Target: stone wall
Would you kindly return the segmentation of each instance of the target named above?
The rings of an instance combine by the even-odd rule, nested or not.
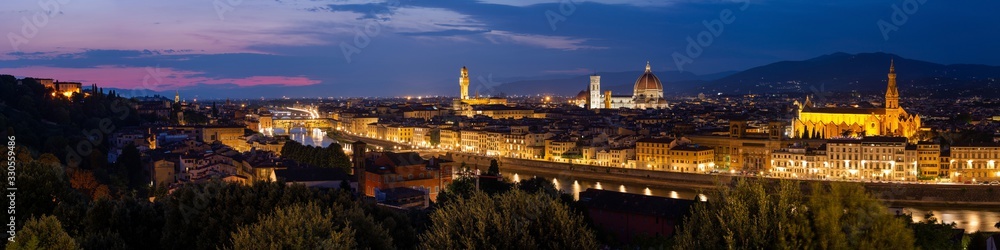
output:
[[[731,183],[736,176],[707,174],[699,174],[606,167],[532,160],[503,158],[500,162],[502,172],[509,171],[538,173],[549,176],[570,177],[598,181],[611,181],[623,183],[630,183],[669,188],[678,188],[690,190],[709,189],[717,187],[718,183]],[[887,202],[889,206],[903,206],[914,205],[946,207],[960,205],[964,207],[1000,207],[1000,186],[992,185],[948,185],[926,184],[884,183],[861,183],[878,198]],[[468,168],[486,170],[491,160],[498,158],[452,152],[450,155],[457,165],[465,162]],[[807,187],[815,181],[802,180],[803,187]]]

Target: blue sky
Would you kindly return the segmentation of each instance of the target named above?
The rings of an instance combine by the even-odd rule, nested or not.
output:
[[[456,95],[458,68],[467,65],[473,78],[492,75],[496,79],[543,76],[562,77],[598,72],[639,71],[651,60],[654,71],[683,70],[701,74],[739,70],[783,60],[801,60],[835,52],[887,52],[910,58],[948,64],[961,63],[1000,65],[1000,16],[993,13],[1000,8],[998,1],[876,0],[812,1],[771,0],[747,1],[697,0],[632,1],[619,0],[569,1],[520,0],[438,1],[285,0],[277,1],[200,0],[97,0],[89,1],[5,1],[0,4],[0,30],[8,40],[0,44],[0,74],[54,78],[120,88],[146,88],[162,91],[179,90],[203,97],[274,97]],[[701,48],[701,54],[687,54],[689,37],[696,41],[701,33],[711,34],[711,43]],[[720,14],[729,16],[716,36],[703,23],[721,23]],[[675,63],[675,52],[692,59],[682,64]],[[883,35],[880,20],[896,28]]]

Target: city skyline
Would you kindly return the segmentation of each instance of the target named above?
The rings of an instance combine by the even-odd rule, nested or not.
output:
[[[453,95],[455,68],[464,65],[472,69],[472,78],[511,79],[538,77],[562,78],[595,72],[640,71],[644,62],[651,61],[655,72],[676,71],[679,65],[684,71],[703,74],[740,70],[785,60],[803,60],[836,52],[887,52],[913,59],[946,64],[962,63],[1000,65],[992,56],[997,48],[988,45],[995,33],[962,30],[988,30],[995,17],[989,17],[990,3],[945,3],[913,1],[902,1],[857,1],[808,5],[785,1],[747,2],[735,1],[645,1],[564,1],[392,2],[378,1],[298,2],[201,2],[185,1],[155,4],[102,1],[87,6],[70,3],[57,6],[59,11],[49,12],[36,4],[14,3],[3,18],[9,45],[0,47],[0,72],[21,77],[28,76],[95,84],[109,88],[150,88],[158,91],[201,90],[228,93],[203,99],[226,96],[267,97]],[[697,39],[703,33],[713,35],[699,53],[689,53],[687,38]],[[31,21],[40,12],[47,22]],[[367,25],[368,32],[355,41]],[[75,17],[89,22],[72,22]]]
[[[3,187],[7,208],[4,249],[954,249],[993,249],[1000,244],[1000,63],[999,1],[851,0],[822,2],[783,0],[217,0],[135,1],[115,0],[37,0],[0,3],[0,91],[0,133],[6,158]]]

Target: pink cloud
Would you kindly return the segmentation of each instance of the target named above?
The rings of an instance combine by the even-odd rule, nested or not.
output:
[[[11,68],[0,68],[0,73],[24,77],[50,78],[62,81],[82,82],[84,85],[97,84],[102,87],[109,87],[127,89],[148,89],[159,91],[188,87],[200,84],[231,84],[241,87],[268,85],[303,86],[318,84],[320,81],[300,76],[254,76],[239,78],[211,78],[203,76],[203,72],[180,70],[169,68],[100,66],[92,68],[63,68],[36,66],[31,67]]]

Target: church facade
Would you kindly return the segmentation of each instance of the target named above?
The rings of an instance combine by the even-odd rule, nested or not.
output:
[[[885,96],[885,106],[880,108],[851,108],[829,107],[815,107],[808,96],[803,104],[799,105],[797,116],[792,122],[792,138],[821,138],[826,139],[842,137],[888,136],[913,138],[921,126],[920,116],[913,114],[909,114],[899,106],[899,95],[896,82],[896,75],[894,71],[894,63],[891,63],[888,78],[888,84]]]
[[[634,85],[634,90],[632,95],[612,95],[611,91],[601,92],[600,83],[600,76],[595,74],[590,77],[590,84],[584,95],[579,96],[577,103],[581,106],[591,109],[616,109],[620,108],[641,109],[660,109],[669,107],[666,101],[663,97],[663,87],[661,81],[651,72],[651,68],[649,62],[647,62],[645,71],[636,81]]]

